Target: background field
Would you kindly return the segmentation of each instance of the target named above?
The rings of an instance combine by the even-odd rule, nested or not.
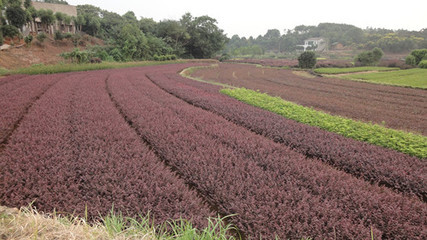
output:
[[[341,76],[341,78],[351,80],[360,80],[368,82],[376,83],[381,84],[401,86],[418,88],[427,89],[427,69],[422,69],[416,68],[418,69],[398,70],[399,71],[381,72],[369,73],[353,74],[345,76]]]
[[[373,122],[387,127],[425,134],[427,130],[425,122],[427,121],[427,94],[424,90],[387,86],[332,78],[318,77],[308,77],[294,74],[291,70],[281,69],[264,68],[246,64],[219,64],[218,67],[202,68],[193,72],[192,76],[202,79],[237,87],[243,87],[257,91],[258,90],[273,96],[278,96],[288,101],[328,113],[366,122]]]

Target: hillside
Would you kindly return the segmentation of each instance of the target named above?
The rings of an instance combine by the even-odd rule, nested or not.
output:
[[[53,38],[49,37],[42,43],[38,42],[35,38],[31,46],[27,47],[22,39],[19,43],[15,39],[15,44],[8,49],[0,51],[0,67],[5,68],[10,70],[24,67],[28,67],[35,64],[53,64],[65,61],[60,55],[61,53],[70,51],[75,48],[72,41],[69,39],[65,39],[58,41],[53,40]],[[94,45],[104,45],[103,41],[94,37],[86,35],[81,38],[78,48],[82,49],[86,49]],[[6,41],[5,44],[11,44],[11,41]]]

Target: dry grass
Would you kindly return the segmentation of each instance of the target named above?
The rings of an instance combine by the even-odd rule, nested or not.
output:
[[[38,212],[32,208],[22,208],[19,210],[15,208],[8,208],[0,206],[0,239],[16,240],[19,239],[29,240],[40,239],[115,239],[119,240],[124,239],[142,239],[146,240],[155,239],[154,234],[148,233],[136,233],[133,231],[128,229],[124,231],[116,233],[112,233],[104,226],[100,223],[89,225],[84,219],[67,217],[54,215],[45,215]]]

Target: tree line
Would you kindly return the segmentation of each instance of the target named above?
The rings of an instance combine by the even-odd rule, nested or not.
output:
[[[288,52],[294,52],[300,48],[297,45],[303,44],[305,39],[321,37],[325,39],[328,48],[332,48],[338,44],[354,49],[369,50],[376,47],[380,48],[384,51],[393,53],[406,52],[419,48],[427,48],[427,27],[419,31],[398,30],[396,31],[387,29],[373,28],[362,29],[355,26],[346,24],[325,23],[321,23],[316,26],[309,26],[301,25],[297,26],[293,29],[285,29],[283,34],[277,29],[269,29],[266,33],[255,38],[251,36],[249,38],[233,35],[227,45],[227,52],[232,55],[261,55],[267,52],[283,53]]]
[[[37,18],[41,20],[43,26],[46,27],[56,22],[75,23],[78,32],[82,32],[103,39],[106,44],[101,50],[104,56],[106,54],[116,61],[141,60],[155,59],[155,57],[173,55],[183,58],[211,58],[219,51],[223,49],[227,41],[227,37],[217,25],[216,19],[206,16],[193,17],[190,13],[184,14],[180,20],[166,20],[157,22],[150,18],[139,18],[131,11],[121,15],[100,8],[92,5],[77,5],[77,18],[58,13],[54,13],[50,10],[43,10],[36,11],[29,0],[0,0],[0,8],[6,10],[6,16],[1,16],[1,33],[7,37],[12,37],[19,33],[19,29]],[[67,1],[55,0],[45,0],[44,2],[67,4]]]

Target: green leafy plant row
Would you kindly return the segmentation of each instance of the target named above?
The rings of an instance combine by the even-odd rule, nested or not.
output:
[[[174,60],[172,61],[152,61],[130,62],[104,62],[96,64],[88,63],[78,64],[74,63],[68,64],[62,64],[48,65],[40,64],[34,65],[30,67],[9,71],[0,69],[0,75],[13,74],[28,74],[32,75],[37,74],[49,74],[66,72],[85,71],[93,70],[112,69],[120,68],[137,67],[154,65],[158,65],[176,63],[181,63],[185,61],[179,60]]]
[[[352,80],[360,80],[375,83],[390,85],[402,86],[416,88],[420,88],[427,89],[427,69],[412,69],[393,71],[382,72],[366,73],[361,73],[348,75],[340,77],[343,79]]]
[[[388,71],[399,70],[399,68],[382,67],[368,66],[364,66],[366,67],[362,67],[342,68],[321,68],[313,70],[317,73],[322,74],[334,74],[353,73],[357,72],[374,71]]]
[[[399,130],[392,129],[376,124],[362,122],[338,116],[335,116],[290,102],[284,100],[278,97],[274,97],[264,93],[243,88],[236,88],[234,89],[221,89],[222,93],[249,104],[278,114],[292,120],[313,126],[357,140],[392,149],[408,154],[422,158],[427,158],[427,137]]]

